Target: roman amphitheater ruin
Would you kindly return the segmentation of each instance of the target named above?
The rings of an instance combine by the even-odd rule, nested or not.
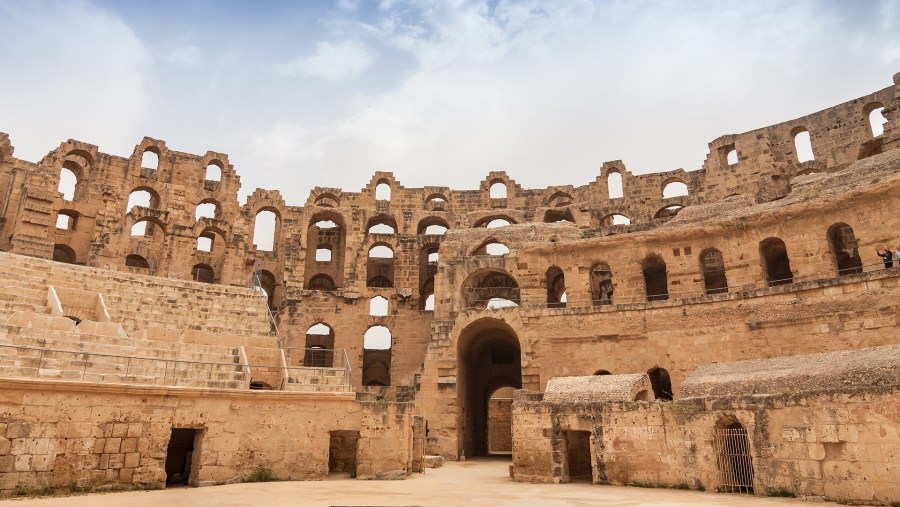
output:
[[[156,488],[179,482],[201,486],[240,481],[262,469],[283,480],[320,479],[341,471],[359,479],[403,479],[440,461],[509,454],[514,481],[646,485],[886,504],[900,500],[900,260],[888,264],[876,252],[900,245],[900,78],[898,73],[891,86],[807,116],[712,141],[702,168],[635,175],[620,161],[604,162],[593,182],[526,190],[503,172],[490,172],[473,191],[443,187],[405,188],[390,172],[377,172],[360,192],[316,187],[302,205],[287,204],[277,190],[258,189],[239,203],[240,178],[224,153],[187,154],[146,136],[128,157],[107,154],[90,144],[69,139],[36,163],[17,159],[9,135],[0,137],[0,493],[48,488]],[[273,222],[272,248],[253,234],[260,219]]]

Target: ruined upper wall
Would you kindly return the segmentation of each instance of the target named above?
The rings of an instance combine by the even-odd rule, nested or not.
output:
[[[731,362],[703,364],[687,377],[681,388],[682,398],[728,396],[741,396],[751,394],[795,394],[817,392],[840,392],[853,389],[896,388],[900,385],[900,370],[896,369],[900,361],[900,344],[879,347],[808,355],[799,355]]]

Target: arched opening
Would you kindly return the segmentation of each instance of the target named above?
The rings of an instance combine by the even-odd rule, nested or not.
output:
[[[368,222],[367,229],[367,234],[377,234],[392,235],[396,234],[396,224],[392,217],[383,216],[374,218]]]
[[[133,224],[130,230],[130,235],[133,237],[147,237],[149,238],[154,237],[161,238],[164,234],[164,230],[161,224],[152,218],[142,218]]]
[[[667,183],[663,189],[662,195],[664,199],[689,195],[689,190],[687,186],[684,182],[678,181],[674,181]]]
[[[617,225],[630,225],[631,221],[629,217],[621,214],[610,214],[605,216],[599,220],[599,226],[603,226],[607,227]]]
[[[873,137],[877,137],[883,135],[884,131],[884,126],[887,122],[887,120],[883,115],[884,107],[877,103],[875,104],[871,104],[866,108],[869,109],[868,116],[871,132]]]
[[[277,216],[275,212],[268,210],[262,210],[257,213],[255,219],[253,237],[253,244],[261,251],[274,251],[275,241],[277,221]]]
[[[216,161],[209,163],[206,168],[205,173],[205,181],[213,181],[217,182],[221,181],[222,172],[222,168]]]
[[[592,299],[594,306],[607,305],[612,304],[613,291],[612,274],[611,270],[608,264],[604,263],[597,263],[591,268],[590,275],[590,283]]]
[[[436,224],[426,225],[423,229],[420,224],[420,230],[419,234],[423,234],[427,236],[431,235],[434,236],[441,236],[445,235],[448,229],[447,225]]]
[[[474,251],[472,255],[479,255],[502,256],[508,254],[510,251],[507,246],[494,239],[491,239],[487,241],[480,247]]]
[[[276,306],[275,297],[275,291],[277,284],[274,274],[267,270],[260,269],[254,272],[251,276],[251,282],[252,286],[260,290],[265,294],[269,308],[274,310]]]
[[[609,371],[604,369],[601,369],[594,372],[593,375],[611,375],[613,374]]]
[[[516,223],[517,222],[510,217],[493,215],[480,218],[474,222],[473,227],[478,228],[482,227],[489,228],[498,228],[508,226]]]
[[[573,199],[571,195],[565,192],[559,191],[554,193],[547,199],[546,204],[549,207],[561,207],[570,205],[572,203]]]
[[[55,226],[60,230],[75,230],[79,213],[73,210],[59,210]]]
[[[497,308],[511,306],[516,306],[520,304],[520,291],[517,283],[506,271],[491,269],[485,269],[474,272],[463,284],[463,296],[467,308]]]
[[[549,308],[566,308],[566,296],[565,277],[563,272],[558,266],[552,266],[546,273],[547,304]]]
[[[75,264],[77,260],[75,251],[67,245],[59,244],[55,244],[53,251],[53,261],[71,264]]]
[[[488,454],[497,455],[512,455],[512,437],[511,410],[514,387],[508,386],[498,387],[488,398],[487,423],[488,428],[487,435],[488,443],[487,448]]]
[[[797,161],[801,163],[814,160],[814,154],[809,131],[803,127],[798,127],[792,131],[792,134],[794,141],[795,152],[797,157]]]
[[[375,191],[375,195],[376,201],[390,201],[391,197],[391,187],[389,183],[385,180],[381,180],[376,186]]]
[[[371,298],[369,302],[369,315],[377,317],[383,317],[388,315],[388,309],[389,305],[388,300],[384,297],[380,296],[376,296]]]
[[[661,400],[672,400],[673,398],[672,387],[670,377],[668,372],[665,368],[655,367],[646,372],[648,373],[655,398]]]
[[[143,152],[141,162],[141,167],[146,169],[157,170],[159,165],[159,155],[155,152],[149,149]]]
[[[314,202],[316,206],[327,208],[333,208],[338,207],[339,203],[339,199],[333,194],[329,193],[324,193],[317,196]]]
[[[863,271],[862,265],[862,261],[858,252],[858,243],[853,230],[849,225],[842,223],[831,225],[827,232],[827,238],[835,263],[838,276],[860,273]]]
[[[506,199],[508,195],[507,185],[501,181],[494,181],[490,186],[489,191],[489,195],[491,199]]]
[[[716,249],[708,249],[701,253],[700,258],[702,276],[706,295],[728,292],[728,287],[723,255]]]
[[[219,205],[215,201],[209,200],[204,200],[196,207],[195,214],[195,220],[199,220],[202,218],[206,218],[215,219],[219,217]]]
[[[389,246],[382,244],[378,244],[370,248],[368,253],[367,268],[367,287],[373,287],[386,288],[393,287],[394,279],[394,252]]]
[[[331,277],[325,274],[320,273],[310,278],[307,288],[310,290],[331,291],[336,289],[335,283]]]
[[[738,155],[738,153],[736,149],[733,148],[727,152],[726,157],[726,161],[728,165],[733,165],[737,164],[739,160]]]
[[[333,254],[331,245],[319,245],[316,249],[315,254],[315,258],[316,262],[326,263],[330,263],[332,260]]]
[[[125,263],[126,267],[129,267],[149,270],[150,266],[148,261],[143,257],[139,255],[135,254],[131,254],[126,256]]]
[[[364,335],[364,343],[362,375],[362,382],[364,386],[390,386],[391,354],[392,336],[390,331],[386,326],[371,326]]]
[[[670,205],[661,209],[655,214],[654,218],[661,219],[659,218],[669,219],[677,215],[684,207],[680,205]]]
[[[765,239],[761,242],[759,247],[760,255],[762,261],[764,274],[768,285],[773,286],[793,283],[793,274],[791,269],[790,262],[785,243],[781,239],[774,237]]]
[[[432,291],[426,298],[422,309],[425,311],[435,311],[435,297]]]
[[[650,255],[642,262],[642,269],[645,286],[647,301],[652,301],[665,300],[669,299],[667,277],[667,271],[665,262],[658,255]]]
[[[546,211],[544,218],[544,223],[575,223],[574,217],[570,209],[551,209]]]
[[[717,459],[718,478],[719,482],[717,491],[728,493],[743,493],[752,494],[754,490],[754,476],[753,463],[747,430],[731,416],[717,422],[714,437],[714,446]]]
[[[197,238],[196,249],[197,251],[208,252],[212,252],[215,236],[213,233],[208,232],[204,232]]]
[[[306,332],[306,338],[305,347],[302,364],[306,367],[333,367],[334,345],[335,336],[332,328],[326,324],[320,322],[309,327]]]
[[[307,231],[306,252],[315,252],[315,255],[306,254],[305,271],[308,275],[307,289],[316,290],[332,290],[343,283],[343,278],[345,247],[345,230],[342,216],[335,211],[324,211],[313,215],[310,220]],[[330,280],[330,289],[315,288],[310,285],[315,280]],[[326,278],[315,278],[319,274],[326,275]]]
[[[194,281],[205,283],[214,283],[215,279],[215,273],[213,268],[206,264],[197,264],[191,268],[191,276]]]
[[[431,244],[423,247],[420,252],[419,261],[419,297],[421,310],[432,311],[434,299],[434,278],[437,272],[439,256],[438,251],[440,246],[436,244]],[[429,297],[431,302],[431,306],[429,310]]]
[[[488,414],[489,400],[496,390],[503,387],[522,388],[521,355],[519,341],[516,335],[508,325],[500,320],[487,318],[471,323],[461,334],[458,343],[458,375],[457,379],[460,437],[460,454],[468,458],[488,454],[489,419]]]
[[[612,171],[608,174],[607,179],[608,195],[609,199],[616,199],[624,197],[623,179],[621,173],[617,171]]]
[[[63,167],[60,172],[60,177],[58,187],[58,192],[62,194],[65,201],[72,201],[75,199],[76,189],[79,183],[79,178],[77,174],[67,167]]]
[[[491,229],[496,228],[500,228],[511,225],[511,221],[501,218],[497,218],[499,219],[494,219],[488,222],[485,226],[486,228]]]
[[[160,200],[155,191],[147,187],[139,187],[130,192],[125,212],[130,213],[134,207],[140,207],[152,209],[158,209]],[[146,221],[142,221],[134,224],[131,231],[131,236],[153,236],[153,229],[152,225],[148,225]]]

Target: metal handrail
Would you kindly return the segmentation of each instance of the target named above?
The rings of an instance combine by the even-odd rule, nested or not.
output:
[[[279,331],[276,319],[270,308],[269,303],[270,295],[265,290],[261,290],[266,300],[266,304],[265,307],[268,320],[274,331],[276,338],[278,337]],[[259,271],[260,267],[259,263],[255,263],[252,275],[250,281],[250,287],[256,289],[262,289],[261,281],[259,275]],[[277,341],[280,348],[284,340],[283,339]]]

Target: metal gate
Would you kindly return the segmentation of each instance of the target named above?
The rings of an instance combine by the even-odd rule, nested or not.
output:
[[[716,428],[714,442],[717,458],[719,481],[718,492],[739,493],[753,494],[753,467],[747,431],[744,427],[737,423],[724,428]]]

